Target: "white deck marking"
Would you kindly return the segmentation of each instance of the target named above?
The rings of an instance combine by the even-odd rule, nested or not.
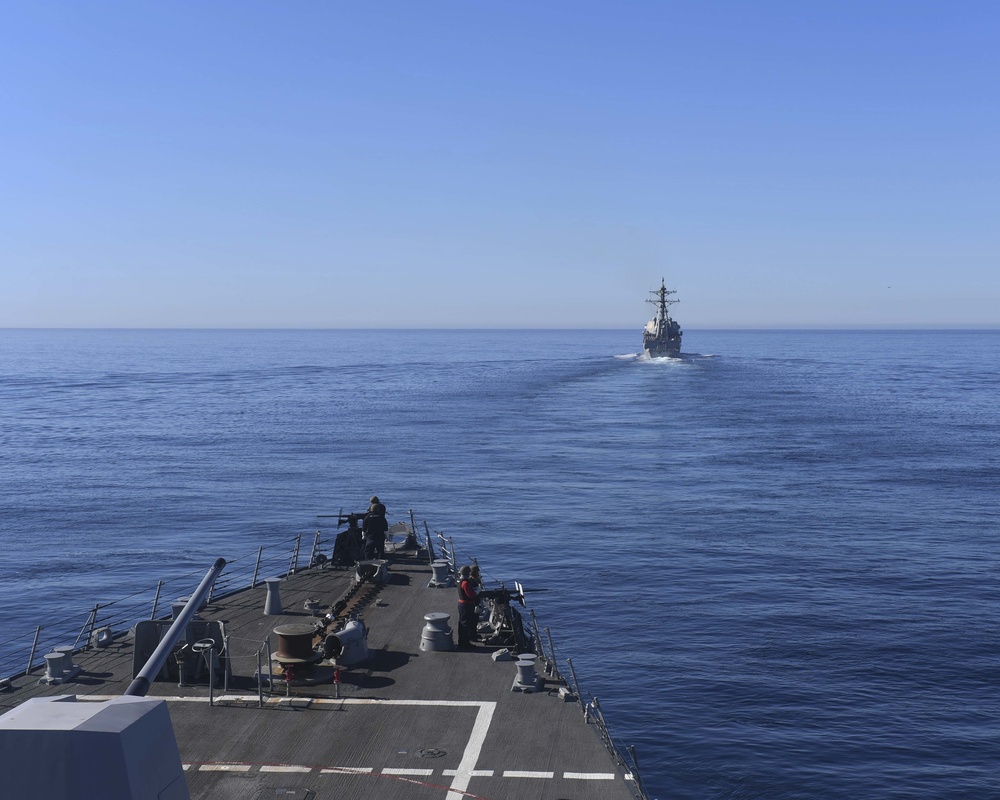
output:
[[[442,771],[444,775],[454,777],[445,800],[464,800],[472,777],[494,777],[494,770],[475,770],[497,705],[494,701],[390,700],[368,698],[311,698],[308,706],[337,705],[382,705],[477,708],[477,716],[458,769]],[[506,770],[501,774],[506,778],[553,779],[554,772]],[[337,767],[320,769],[321,774],[371,774],[374,768]],[[599,780],[612,780],[616,777],[610,773],[575,773],[565,772],[564,778]],[[208,771],[248,771],[252,765],[201,765],[198,769]],[[260,772],[311,772],[312,767],[277,766],[260,766]],[[192,696],[161,696],[154,698],[170,702],[208,703],[208,698]],[[432,775],[434,771],[416,770],[404,771],[387,768],[381,772],[387,775]],[[265,705],[301,704],[302,698],[266,698]],[[215,698],[216,703],[234,702],[242,704],[248,700],[246,695],[223,695]],[[78,699],[92,701],[108,700],[116,696],[86,695]]]
[[[563,772],[563,779],[592,780],[615,780],[618,776],[614,773],[591,773],[569,772]]]
[[[313,768],[304,766],[284,765],[261,765],[260,770],[261,773],[308,773],[312,772]]]
[[[485,741],[496,706],[496,702],[483,702],[478,704],[479,708],[474,725],[460,763],[445,800],[461,800],[467,790]]]
[[[470,773],[471,777],[494,777],[494,770],[472,770]],[[459,774],[459,770],[450,769],[442,770],[442,775],[448,777],[453,777]]]
[[[508,778],[527,778],[550,779],[554,777],[554,772],[505,770],[503,773],[503,777]]]
[[[220,771],[243,772],[247,772],[251,769],[251,765],[247,764],[203,764],[198,767],[199,771]]]
[[[281,696],[264,699],[265,705],[277,705],[309,702],[310,705],[388,705],[442,707],[478,707],[488,706],[495,707],[496,703],[492,701],[456,700],[398,700],[371,698],[302,698]],[[248,700],[252,701],[251,707],[257,707],[257,695],[216,695],[213,701],[217,704],[228,702],[239,703],[241,708]],[[148,699],[172,702],[209,703],[209,697],[193,696],[147,696]],[[84,701],[102,702],[119,698],[121,695],[98,695],[79,695],[77,700]]]
[[[373,772],[373,768],[369,767],[334,767],[330,768],[323,768],[320,770],[320,774],[369,774]]]
[[[387,775],[414,776],[421,776],[425,777],[434,775],[434,770],[430,769],[391,768],[383,768],[380,774]]]

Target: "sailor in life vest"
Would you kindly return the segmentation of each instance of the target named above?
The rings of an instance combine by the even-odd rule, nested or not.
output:
[[[458,642],[460,647],[466,647],[471,646],[472,641],[480,639],[477,632],[478,614],[478,597],[477,586],[471,576],[471,568],[467,565],[462,567],[459,572],[458,592],[459,596],[458,603],[459,616],[458,627]]]

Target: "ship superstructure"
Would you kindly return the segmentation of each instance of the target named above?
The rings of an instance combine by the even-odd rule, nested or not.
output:
[[[643,334],[643,341],[644,351],[651,357],[673,356],[679,354],[681,345],[682,333],[680,325],[669,316],[669,307],[680,300],[669,299],[670,295],[676,294],[676,290],[668,290],[665,286],[665,282],[661,277],[661,287],[651,292],[652,298],[646,301],[654,305],[656,312],[654,317],[646,324]]]

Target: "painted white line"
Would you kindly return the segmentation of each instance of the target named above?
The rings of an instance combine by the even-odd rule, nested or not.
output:
[[[312,768],[310,767],[286,765],[262,765],[259,771],[262,773],[308,773],[312,772]]]
[[[554,777],[554,772],[505,770],[503,773],[503,777],[508,778],[529,778],[550,779]]]
[[[434,770],[430,769],[418,769],[396,768],[383,768],[380,774],[387,775],[416,776],[430,776],[434,774]]]
[[[331,768],[324,768],[320,770],[320,774],[369,774],[373,772],[373,768],[369,767],[335,767]]]
[[[251,769],[251,765],[245,764],[204,764],[199,766],[199,771],[204,771],[208,772],[212,771],[237,772],[247,772]]]
[[[478,708],[475,722],[458,768],[454,772],[454,777],[445,800],[463,800],[467,795],[467,790],[472,777],[493,777],[493,770],[481,771],[475,768],[483,748],[496,706],[495,702],[487,701],[407,700],[388,700],[369,698],[311,698],[307,705],[311,707],[356,705],[385,706],[417,706],[453,708]],[[208,703],[210,698],[193,696],[163,696],[155,698],[169,702]],[[223,695],[215,698],[216,703],[234,702],[245,703],[254,698],[248,695]],[[301,705],[302,698],[266,698],[265,705],[291,705],[297,702]],[[510,772],[510,777],[553,777],[554,773]],[[356,772],[346,768],[321,769],[322,774]],[[95,701],[111,699],[115,696],[89,695],[85,699]],[[287,771],[312,771],[312,768],[292,768]],[[358,769],[358,773],[371,772],[371,769]]]
[[[449,788],[446,800],[461,800],[465,795],[485,742],[496,706],[496,702],[483,702],[478,704],[479,708],[474,725],[455,776]]]
[[[563,772],[563,779],[592,780],[615,780],[618,776],[614,773],[591,773],[569,772]]]
[[[486,705],[495,707],[496,703],[489,701],[413,700],[400,699],[395,700],[372,698],[323,698],[271,697],[264,700],[265,705],[277,705],[297,703],[301,705],[319,706],[328,705],[362,705],[452,707],[480,708]],[[163,700],[169,702],[198,703],[208,704],[210,699],[206,696],[152,696],[147,699]],[[252,701],[252,705],[257,706],[257,695],[215,695],[214,703]],[[121,695],[79,695],[77,700],[84,701],[101,702],[118,698]]]
[[[419,700],[364,698],[312,698],[310,702],[314,705],[385,705],[441,707],[480,707],[484,705],[496,705],[492,702],[482,701]],[[296,698],[279,697],[266,699],[264,703],[284,704],[294,702]],[[206,703],[208,698],[176,698],[181,700],[198,699]],[[216,703],[221,698],[216,697]],[[162,699],[175,699],[173,698],[158,698]]]
[[[494,770],[473,770],[469,773],[471,777],[494,777]],[[447,777],[453,777],[459,774],[459,770],[443,770],[442,774]]]

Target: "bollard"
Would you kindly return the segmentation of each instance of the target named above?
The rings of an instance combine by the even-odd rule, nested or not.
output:
[[[535,667],[537,655],[530,653],[517,654],[516,668],[517,666],[517,675],[512,686],[512,691],[534,692],[538,687],[539,679],[535,671]]]
[[[272,578],[266,578],[264,581],[267,587],[267,593],[264,612],[265,615],[281,615],[283,612],[279,590],[280,578],[274,577]]]
[[[74,651],[72,646],[69,645],[65,646],[60,646],[53,648],[53,652],[60,653],[63,655],[62,667],[64,672],[70,671],[74,667],[72,659]]]
[[[433,573],[432,578],[428,585],[430,587],[449,587],[453,585],[453,581],[450,572],[450,562],[444,559],[440,559],[432,562],[431,566]]]
[[[436,652],[450,651],[454,649],[454,645],[452,637],[452,631],[449,626],[450,614],[443,612],[431,612],[423,616],[425,624],[422,630],[420,645],[420,650]]]
[[[42,681],[50,683],[61,683],[64,675],[63,665],[64,657],[62,653],[56,652],[52,652],[44,655],[44,659],[46,664],[46,671],[45,676]]]

